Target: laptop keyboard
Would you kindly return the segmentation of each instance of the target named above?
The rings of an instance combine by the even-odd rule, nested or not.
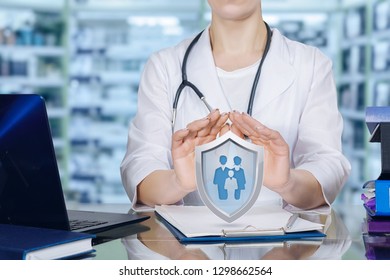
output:
[[[91,227],[99,225],[109,223],[106,221],[99,221],[81,220],[71,220],[69,221],[71,230],[77,230]]]

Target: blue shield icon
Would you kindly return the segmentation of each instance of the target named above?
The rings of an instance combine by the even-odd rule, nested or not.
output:
[[[198,190],[201,198],[205,205],[215,214],[224,220],[230,223],[243,215],[250,209],[257,199],[261,189],[263,179],[264,153],[263,147],[253,144],[242,139],[230,131],[212,142],[196,147],[196,175]]]

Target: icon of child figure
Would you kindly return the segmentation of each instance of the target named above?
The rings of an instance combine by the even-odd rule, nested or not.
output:
[[[227,200],[232,194],[231,190],[234,190],[234,199],[239,200],[241,196],[241,191],[245,189],[246,182],[244,169],[241,166],[242,159],[238,155],[233,158],[234,165],[233,168],[228,168],[226,165],[227,161],[227,157],[225,155],[221,155],[219,159],[221,166],[215,170],[213,183],[218,186],[218,194],[220,200]]]

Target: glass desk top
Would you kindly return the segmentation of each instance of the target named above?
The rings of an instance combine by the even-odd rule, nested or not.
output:
[[[124,228],[113,239],[107,238],[101,243],[94,246],[95,252],[94,259],[108,260],[112,259],[155,260],[184,259],[211,259],[218,260],[231,259],[249,260],[264,259],[310,259],[329,260],[351,259],[355,260],[376,259],[389,259],[390,253],[390,238],[384,237],[377,239],[371,236],[365,236],[362,232],[362,228],[365,212],[362,205],[350,205],[339,209],[333,209],[329,215],[311,215],[305,218],[324,224],[324,229],[327,236],[323,240],[315,241],[292,241],[264,243],[187,245],[182,244],[158,221],[153,212],[145,212],[152,217],[141,223]],[[88,210],[120,212],[125,213],[131,209],[129,205],[115,205],[88,205],[76,208]]]

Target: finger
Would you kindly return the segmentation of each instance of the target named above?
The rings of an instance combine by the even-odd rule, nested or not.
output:
[[[174,149],[180,146],[183,142],[186,136],[187,137],[189,133],[189,130],[187,129],[182,129],[175,132],[172,137],[172,149]]]
[[[243,134],[247,136],[249,136],[253,134],[254,132],[253,128],[252,130],[247,124],[246,125],[242,118],[242,114],[234,111],[234,112],[231,113],[231,119],[236,128]]]
[[[252,117],[246,113],[242,113],[238,118],[237,116],[237,120],[240,125],[244,129],[248,132],[247,136],[249,137],[253,136],[255,137],[266,134],[268,137],[272,134],[273,130],[265,126],[257,120]]]
[[[229,130],[230,132],[230,125],[227,123],[225,123],[221,128],[219,133],[220,135],[221,136],[228,132]]]
[[[276,143],[280,141],[283,142],[285,142],[283,138],[279,132],[275,130],[273,130],[264,126],[256,126],[255,130],[256,130],[257,137],[262,139],[265,140],[271,141]]]
[[[245,113],[232,112],[232,120],[238,129],[245,135],[249,137],[252,141],[262,145],[267,146],[272,142],[276,145],[283,145],[286,143],[283,138],[278,131],[273,130],[267,127],[249,115]]]
[[[244,134],[241,131],[234,122],[231,126],[230,124],[230,130],[239,137],[243,139],[245,138]]]
[[[229,117],[229,115],[227,113],[223,113],[218,120],[214,125],[215,126],[212,126],[209,134],[215,137],[221,131],[222,127],[226,125],[228,123],[226,123]]]
[[[263,124],[248,114],[246,113],[241,113],[243,114],[239,114],[241,115],[241,119],[249,125],[253,126],[254,127],[258,126],[262,127],[266,127]]]
[[[267,136],[268,139],[272,134],[273,130],[267,127],[257,120],[252,117],[246,113],[242,113],[237,117],[237,121],[248,131],[250,135],[263,136]]]
[[[199,130],[197,135],[201,137],[203,137],[209,135],[212,128],[220,119],[221,115],[219,111],[219,109],[215,109],[207,116],[211,119],[210,120],[207,126],[206,126],[200,130]]]
[[[212,127],[208,127],[202,130],[198,133],[197,138],[198,144],[203,144],[211,142],[211,141],[215,140],[223,125],[225,124],[228,117],[227,113],[222,113],[224,114],[219,115],[218,119],[214,124]]]
[[[219,119],[221,115],[220,111],[218,110],[220,109],[214,109],[213,111],[209,113],[208,117],[210,117],[210,123],[211,125],[215,125],[215,124]]]
[[[258,136],[266,137],[268,139],[275,139],[279,137],[278,132],[267,127],[260,122],[249,115],[245,113],[243,113],[242,115],[241,113],[241,117],[239,120],[243,126],[253,134],[254,134]]]
[[[190,131],[190,132],[187,137],[191,138],[195,138],[200,130],[204,128],[209,124],[210,120],[210,118],[208,117],[202,119],[194,121],[188,124],[186,128]]]
[[[234,113],[234,123],[238,129],[254,143],[260,145],[264,146],[268,146],[272,143],[275,145],[284,145],[284,141],[281,137],[278,132],[270,129],[265,126],[247,114],[245,113],[241,114],[237,113]]]
[[[236,116],[240,114],[240,113],[234,110],[231,112],[229,112],[229,118],[232,123],[234,122]]]
[[[258,137],[254,137],[251,139],[253,143],[260,145],[262,145],[267,148],[278,154],[283,154],[288,153],[289,149],[289,147],[287,143],[279,132],[275,130],[270,129],[266,127],[261,128],[257,126],[257,130],[259,130],[259,135]]]
[[[245,135],[252,139],[257,138],[261,138],[266,141],[273,141],[277,140],[281,138],[280,134],[278,132],[267,127],[249,115],[245,113],[236,116],[236,121],[239,127],[244,131],[245,131]]]

